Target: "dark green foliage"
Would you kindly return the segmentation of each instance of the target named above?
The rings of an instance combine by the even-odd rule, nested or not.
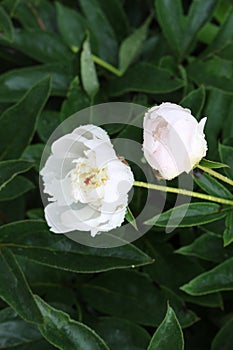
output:
[[[190,109],[198,121],[205,115],[207,120],[205,131],[208,144],[208,159],[213,161],[202,160],[201,165],[218,172],[233,179],[233,13],[231,0],[71,0],[67,1],[31,0],[0,0],[0,298],[0,349],[31,350],[167,350],[232,350],[233,244],[233,211],[226,205],[193,199],[190,205],[182,204],[174,209],[174,196],[168,195],[164,212],[157,216],[156,205],[151,208],[146,224],[149,232],[132,244],[106,249],[83,246],[62,235],[56,235],[50,232],[44,218],[38,183],[39,164],[45,144],[58,125],[72,114],[94,104],[121,101],[141,104],[147,107],[169,101]],[[196,169],[193,174],[196,190],[205,194],[232,200],[232,187]],[[108,125],[109,133],[127,139],[143,140],[141,130],[130,126]],[[135,218],[144,199],[145,189],[137,189],[126,218],[139,233],[140,229]],[[174,231],[165,234],[165,227],[173,228],[173,220],[179,223]],[[134,177],[139,181],[145,180],[136,168]],[[142,125],[142,115],[132,117]]]

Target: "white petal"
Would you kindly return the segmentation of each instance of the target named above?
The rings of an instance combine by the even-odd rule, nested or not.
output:
[[[47,160],[43,168],[41,169],[40,174],[43,178],[44,182],[51,182],[54,178],[59,179],[64,178],[70,171],[74,166],[71,159],[58,158],[53,155],[50,155]]]
[[[66,178],[61,180],[53,179],[52,183],[45,182],[45,185],[44,192],[47,193],[53,197],[51,200],[56,201],[57,201],[58,205],[62,206],[71,205],[74,201],[74,199],[72,195],[72,191],[70,179],[68,177]]]
[[[61,221],[61,216],[65,209],[66,211],[67,207],[59,206],[58,205],[55,201],[54,203],[48,204],[45,208],[45,218],[47,222],[50,227],[50,230],[55,233],[61,233],[70,232],[71,230],[70,228],[64,225]]]
[[[110,139],[106,131],[99,127],[91,124],[87,125],[84,125],[79,127],[75,129],[72,133],[79,135],[88,140],[95,139],[97,139],[105,141],[110,141]]]

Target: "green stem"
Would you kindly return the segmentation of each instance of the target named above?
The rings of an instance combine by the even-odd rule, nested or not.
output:
[[[106,62],[97,56],[92,54],[93,55],[91,55],[94,62],[98,65],[119,77],[123,76],[121,71],[110,64]],[[74,53],[77,53],[79,51],[79,47],[75,46],[72,46],[71,49]]]
[[[122,72],[121,71],[110,64],[106,62],[100,58],[94,55],[92,55],[92,58],[95,63],[102,67],[111,72],[117,76],[120,77],[122,76]]]
[[[204,194],[197,192],[193,192],[188,190],[176,188],[165,186],[158,185],[154,184],[150,184],[138,181],[134,181],[134,186],[139,187],[156,190],[160,191],[165,192],[175,193],[183,195],[190,196],[207,200],[219,203],[233,206],[233,201],[209,195]]]
[[[224,176],[213,170],[209,168],[199,165],[197,165],[197,169],[198,168],[211,175],[214,177],[215,177],[222,181],[231,185],[232,187],[233,185],[233,180],[229,179],[228,177]]]

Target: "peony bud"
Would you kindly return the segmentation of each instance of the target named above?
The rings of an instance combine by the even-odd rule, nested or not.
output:
[[[206,118],[204,118],[198,123],[196,119],[192,116],[191,111],[178,105],[167,102],[157,106],[153,107],[145,114],[144,121],[144,140],[143,147],[144,155],[147,161],[154,170],[158,172],[160,177],[164,179],[170,180],[184,172],[189,173],[200,161],[206,154],[207,150],[207,144],[203,130],[206,122]]]

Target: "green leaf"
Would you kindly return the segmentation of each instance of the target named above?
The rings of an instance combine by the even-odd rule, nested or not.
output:
[[[232,124],[231,120],[232,120],[233,107],[232,100],[232,96],[223,91],[215,89],[211,89],[208,94],[208,97],[205,109],[204,114],[207,118],[208,121],[205,128],[205,132],[208,140],[208,157],[214,159],[219,159],[218,143],[219,135],[221,135],[223,131],[223,126],[227,128],[228,132],[231,131]],[[232,103],[232,108],[230,107]]]
[[[102,339],[92,330],[83,324],[70,319],[69,315],[52,307],[36,295],[35,299],[44,319],[44,324],[38,326],[41,333],[49,342],[58,348],[62,350],[86,349],[97,350],[109,350],[109,349]]]
[[[85,108],[90,106],[90,100],[86,93],[81,89],[79,82],[79,78],[75,77],[71,83],[67,94],[67,98],[63,103],[61,108],[60,117],[61,121],[65,120],[66,118],[79,111]]]
[[[218,3],[217,7],[214,13],[214,17],[221,25],[227,17],[227,15],[231,12],[232,8],[231,3],[229,0],[220,0]]]
[[[34,184],[29,180],[25,177],[21,176],[17,176],[4,187],[0,192],[0,202],[2,201],[6,201],[14,199],[22,195],[35,188]]]
[[[92,100],[98,91],[99,89],[99,84],[94,63],[92,57],[90,48],[90,44],[88,39],[87,38],[83,44],[83,48],[81,54],[81,74],[82,82],[84,89]]]
[[[139,63],[134,67],[130,69],[125,73],[123,77],[119,78],[112,79],[109,83],[108,88],[109,94],[113,96],[118,96],[130,91],[144,92],[153,94],[156,93],[165,93],[177,90],[183,86],[183,82],[179,79],[175,78],[171,73],[164,69],[160,68],[148,63]]]
[[[223,234],[224,246],[225,247],[232,243],[233,241],[233,211],[232,211],[228,213],[225,220],[225,224],[226,226]]]
[[[41,140],[41,141],[46,142],[48,142],[47,141],[51,135],[53,133],[60,123],[60,114],[58,111],[50,110],[44,110],[41,114],[38,121],[37,130],[39,136]]]
[[[69,67],[65,67],[58,64],[49,64],[47,65],[35,66],[31,67],[23,68],[16,69],[5,73],[0,76],[0,102],[15,102],[19,100],[33,85],[37,83],[41,80],[49,75],[51,76],[52,83],[51,88],[51,96],[65,96],[69,86],[69,83],[71,79],[71,75]]]
[[[176,315],[172,308],[168,305],[167,313],[164,320],[158,328],[153,336],[148,348],[148,350],[183,350],[184,348],[184,343],[183,334],[178,320],[177,319]]]
[[[217,350],[221,349],[226,350],[230,350],[232,349],[233,337],[232,329],[233,327],[233,318],[229,318],[231,319],[227,321],[216,335],[213,340],[211,348],[211,350]]]
[[[227,47],[228,43],[229,45],[232,40],[233,34],[233,8],[229,13],[226,19],[222,25],[220,27],[217,34],[214,38],[212,42],[208,45],[206,50],[204,51],[203,55],[219,54],[223,49]]]
[[[101,313],[123,318],[141,324],[154,327],[159,325],[165,315],[167,302],[169,300],[176,311],[179,319],[183,327],[188,327],[194,323],[199,319],[192,311],[188,310],[183,300],[177,295],[169,289],[161,285],[159,287],[150,279],[148,275],[132,270],[120,270],[105,273],[98,276],[87,283],[87,282],[80,287],[80,291],[83,299],[95,309]]]
[[[44,218],[44,212],[42,208],[34,208],[36,209],[31,209],[27,211],[27,215],[29,219],[36,220],[43,220]]]
[[[174,0],[155,0],[155,4],[159,23],[163,31],[163,33],[170,45],[174,52],[178,55],[180,54],[182,38],[183,34],[182,27],[183,18],[182,9],[182,5],[180,0],[172,1]]]
[[[14,38],[14,28],[12,24],[11,20],[9,16],[2,6],[0,6],[0,28],[3,32],[3,38],[10,42],[12,42]],[[1,35],[2,37],[2,32]]]
[[[200,162],[199,164],[202,166],[207,167],[205,168],[215,169],[229,167],[227,164],[225,164],[218,162],[211,161],[203,158]]]
[[[56,8],[57,16],[58,28],[64,40],[69,47],[74,51],[76,50],[76,51],[80,48],[85,35],[85,29],[86,31],[84,20],[80,14],[76,11],[58,2],[56,2]]]
[[[155,280],[158,286],[163,285],[171,289],[180,295],[179,287],[204,271],[202,267],[197,261],[197,260],[187,256],[183,256],[176,254],[174,254],[175,252],[170,244],[157,244],[154,235],[152,240],[151,238],[150,241],[146,240],[147,252],[149,254],[155,259],[155,263],[144,267],[143,270],[149,274],[152,280]],[[197,297],[186,296],[185,293],[182,293],[183,300],[199,305],[211,307],[222,307],[222,299],[220,293],[214,293],[210,295]],[[171,275],[174,278],[170,278]]]
[[[219,151],[220,157],[222,162],[227,164],[229,167],[225,169],[224,170],[227,176],[233,179],[233,147],[228,146],[220,144],[219,145]]]
[[[207,22],[201,29],[197,35],[197,39],[201,42],[209,45],[213,40],[216,35],[217,35],[219,27],[217,25],[210,22]]]
[[[186,21],[185,32],[182,41],[182,48],[183,52],[185,52],[189,51],[190,47],[195,39],[196,35],[206,22],[211,18],[215,8],[218,1],[219,0],[205,0],[203,3],[203,0],[195,0],[191,3]]]
[[[232,199],[233,197],[232,193],[223,185],[214,178],[209,175],[197,169],[193,171],[193,176],[196,184],[206,192],[211,195],[221,198],[230,199]]]
[[[104,60],[110,63],[115,64],[117,55],[117,43],[115,35],[111,26],[104,13],[96,0],[90,0],[88,1],[84,0],[80,0],[80,4],[83,11],[87,19],[89,27],[94,34],[97,40],[98,46],[98,52],[100,57]]]
[[[227,210],[222,209],[220,205],[214,203],[198,202],[188,204],[184,204],[180,206],[173,208],[158,215],[157,215],[144,223],[148,225],[153,225],[163,227],[173,227],[173,220],[177,227],[186,227],[203,224],[221,219],[227,215]]]
[[[206,86],[207,87],[213,87],[224,91],[232,95],[233,91],[233,80],[229,78],[222,74],[221,73],[217,67],[214,67],[210,65],[210,61],[200,62],[202,61],[195,60],[194,62],[190,64],[187,68],[187,72],[190,79],[194,81],[197,85],[201,85],[202,84]],[[224,66],[222,61],[221,65]]]
[[[148,27],[151,21],[151,18],[148,18],[142,26],[134,31],[131,35],[124,39],[124,40],[121,44],[119,52],[119,68],[122,73],[124,73],[140,52],[144,44],[144,42],[147,36]]]
[[[27,146],[22,155],[21,158],[27,160],[27,161],[32,163],[35,168],[37,172],[39,172],[40,164],[41,159],[42,155],[45,145],[43,144],[32,144]]]
[[[129,207],[130,206],[127,206],[127,210],[126,213],[125,218],[128,222],[132,224],[132,225],[135,229],[135,230],[139,231],[138,230],[137,224],[132,212],[131,211]]]
[[[199,119],[199,118],[201,115],[205,102],[206,95],[204,86],[202,84],[200,87],[195,90],[193,90],[181,100],[180,105],[184,107],[185,108],[189,108],[191,111],[193,116],[194,116]]]
[[[25,30],[23,29],[16,29],[14,37],[14,42],[10,45],[14,48],[20,51],[39,62],[44,63],[57,63],[59,62],[63,64],[72,60],[74,55],[70,49],[63,43],[59,36],[51,32],[46,31],[38,29]]]
[[[95,323],[91,323],[91,327],[103,338],[111,350],[127,349],[138,350],[145,350],[150,340],[150,336],[145,329],[127,320],[113,317],[100,317]]]
[[[25,172],[29,170],[32,166],[29,162],[21,160],[7,160],[9,161],[4,161],[0,162],[0,191],[11,181],[19,174]]]
[[[14,242],[12,246],[15,253],[40,264],[55,268],[69,271],[90,273],[110,270],[118,268],[125,268],[133,266],[138,266],[148,264],[154,262],[151,258],[133,245],[129,244],[114,248],[105,249],[99,248],[93,248],[79,244],[75,242],[63,235],[52,234],[48,229],[46,224],[42,221],[27,220],[0,226],[0,241],[5,244]],[[120,237],[118,242],[121,242]]]
[[[26,349],[30,346],[30,350],[38,350],[40,349],[47,350],[52,348],[46,344],[36,326],[36,325],[26,322],[20,318],[16,312],[10,308],[6,308],[0,311],[0,349],[17,349],[21,350]],[[26,346],[23,348],[19,347],[21,346]]]
[[[1,141],[0,148],[0,159],[10,159],[19,157],[30,142],[34,134],[38,117],[48,98],[50,90],[50,78],[46,77],[38,83],[33,86],[23,97],[19,102],[5,111],[0,118],[0,137]]]
[[[180,289],[189,294],[194,295],[203,295],[215,292],[233,290],[233,258],[230,258],[217,266],[211,270],[204,273],[198,276],[192,280],[187,284],[186,284]]]
[[[233,52],[233,43],[230,43],[225,47],[218,53],[217,53],[219,57],[220,57],[225,60],[231,61],[232,60]]]
[[[42,317],[40,312],[34,300],[30,289],[25,279],[25,277],[15,257],[11,251],[7,248],[1,246],[0,253],[0,297],[12,307],[21,317],[30,322],[42,323]]]
[[[233,247],[225,248],[224,249],[222,236],[216,234],[214,233],[208,232],[193,240],[195,241],[190,244],[182,247],[177,250],[176,249],[176,253],[184,255],[192,256],[209,261],[220,262],[231,257],[233,253]]]
[[[104,0],[97,0],[100,5],[107,18],[113,29],[115,34],[117,37],[118,41],[121,41],[127,36],[129,24],[128,26],[128,19],[126,13],[124,12],[123,3],[120,2],[122,1],[116,0],[111,0],[111,2],[108,2]]]

